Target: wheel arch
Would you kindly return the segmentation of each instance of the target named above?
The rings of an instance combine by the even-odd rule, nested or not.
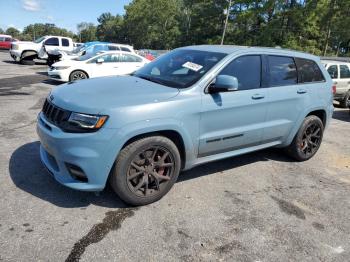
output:
[[[186,160],[186,153],[185,144],[183,138],[179,132],[174,130],[161,130],[157,131],[152,131],[144,133],[141,133],[130,138],[123,144],[122,149],[124,148],[131,143],[142,138],[154,136],[161,136],[165,137],[169,139],[175,144],[179,151],[181,159],[181,168],[182,170],[185,166]]]
[[[29,52],[32,54],[27,56],[31,56],[34,55],[38,56],[38,52],[35,50],[29,49],[25,49],[27,50],[23,50],[21,53],[21,55],[20,59],[24,59],[26,57],[23,57],[23,54],[27,53],[25,52]]]
[[[80,71],[86,74],[88,79],[89,78],[90,78],[89,74],[84,70],[80,69],[74,69],[71,73],[70,71],[69,78],[69,82],[71,78],[71,76],[72,74],[77,71]]]
[[[317,116],[317,117],[321,119],[322,122],[324,127],[326,126],[327,122],[327,114],[325,110],[323,109],[318,109],[320,110],[315,110],[308,113],[306,116],[307,117],[311,115]]]

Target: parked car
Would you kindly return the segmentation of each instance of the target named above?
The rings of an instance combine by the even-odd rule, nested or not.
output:
[[[350,106],[350,63],[343,62],[339,61],[326,60],[322,60],[322,61],[331,77],[336,88],[336,92],[334,95],[334,100],[338,101],[339,102],[341,107],[345,108],[349,106]]]
[[[0,34],[0,49],[8,49],[6,50],[10,49],[12,41],[13,42],[19,41],[18,40],[13,38],[9,35],[6,35]]]
[[[168,192],[177,179],[180,171],[189,169],[197,165],[270,147],[286,148],[287,152],[298,161],[304,161],[313,157],[321,145],[324,129],[330,121],[333,111],[332,80],[318,58],[309,54],[279,49],[226,46],[204,46],[181,47],[163,55],[140,69],[130,76],[102,78],[76,82],[56,87],[49,95],[38,118],[37,130],[41,143],[40,150],[41,160],[57,181],[68,187],[80,190],[95,191],[103,190],[108,180],[121,199],[132,205],[144,205],[158,200]]]
[[[19,41],[15,43],[12,43],[10,51],[10,55],[14,60],[24,64],[34,64],[34,59],[41,59],[46,60],[48,57],[47,52],[54,50],[71,51],[74,49],[73,42],[71,38],[58,36],[44,36],[39,38],[33,42],[29,42]]]
[[[148,60],[138,55],[122,51],[109,51],[96,55],[92,55],[87,54],[83,56],[74,59],[61,61],[53,64],[48,70],[48,75],[53,79],[65,82],[97,77],[130,74],[150,62]]]
[[[92,56],[100,53],[106,51],[114,51],[119,50],[132,53],[136,53],[135,52],[132,46],[119,44],[115,44],[106,42],[101,42],[95,41],[97,42],[89,42],[75,49],[71,52],[69,52],[58,50],[49,51],[48,54],[49,58],[48,59],[48,64],[50,67],[53,63],[69,59],[74,59],[86,54]]]

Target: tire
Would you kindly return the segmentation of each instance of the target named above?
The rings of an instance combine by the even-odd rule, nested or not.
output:
[[[26,59],[21,59],[20,62],[22,65],[34,65],[35,63],[35,61],[34,60]]]
[[[69,79],[70,82],[84,79],[88,79],[89,78],[87,74],[83,71],[79,70],[76,70],[74,71],[70,74]]]
[[[311,158],[315,155],[319,148],[321,144],[323,136],[324,127],[322,122],[320,118],[314,115],[310,115],[305,118],[302,124],[294,138],[292,142],[286,149],[287,153],[293,158],[298,161],[305,161]]]
[[[146,205],[154,202],[160,199],[172,188],[178,177],[181,165],[181,158],[177,147],[170,139],[160,136],[152,136],[139,139],[131,143],[121,150],[118,156],[111,174],[110,183],[117,195],[126,203],[135,206]]]
[[[350,91],[348,91],[343,99],[343,100],[340,101],[340,107],[345,108],[346,108],[350,107]]]

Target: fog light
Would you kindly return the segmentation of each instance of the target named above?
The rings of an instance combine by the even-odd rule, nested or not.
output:
[[[66,166],[72,178],[79,181],[84,182],[88,182],[88,179],[84,172],[81,168],[77,166],[72,164],[66,163]]]

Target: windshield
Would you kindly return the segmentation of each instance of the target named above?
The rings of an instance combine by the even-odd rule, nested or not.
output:
[[[160,57],[156,60],[144,66],[133,74],[135,76],[171,87],[181,88],[185,88],[190,86],[196,82],[207,72],[224,57],[227,55],[223,53],[202,51],[185,49],[180,49],[168,53]]]
[[[35,40],[34,43],[38,43],[42,42],[45,38],[45,36],[41,37]]]
[[[74,59],[72,60],[81,61],[85,61],[93,57],[95,55],[91,53],[86,53],[86,54],[81,56]]]

